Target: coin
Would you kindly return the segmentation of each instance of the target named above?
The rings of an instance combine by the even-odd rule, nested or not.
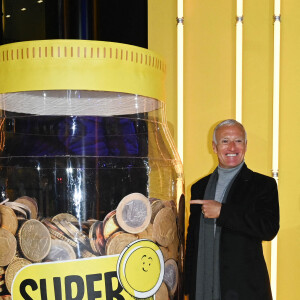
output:
[[[31,264],[31,262],[25,259],[21,258],[17,259],[16,259],[9,264],[6,270],[5,275],[5,284],[10,294],[13,280],[18,271],[20,270],[27,265]]]
[[[15,235],[18,228],[18,220],[16,215],[14,211],[9,207],[5,205],[0,205],[1,224],[1,228],[4,228],[11,232],[14,236]]]
[[[106,255],[120,254],[127,245],[132,242],[138,239],[137,236],[134,235],[129,233],[120,232],[116,232],[109,238],[106,244]]]
[[[24,196],[17,198],[14,202],[23,204],[29,207],[29,208],[31,212],[31,218],[33,219],[37,219],[38,211],[38,207],[36,199],[27,196]]]
[[[0,228],[0,266],[6,266],[11,262],[14,257],[16,253],[17,246],[17,242],[15,236],[9,231],[3,228]]]
[[[51,239],[51,246],[50,250],[48,254],[45,258],[44,261],[59,261],[72,260],[76,259],[76,255],[72,247],[66,242],[61,240],[55,239]]]
[[[105,240],[103,234],[103,222],[101,221],[95,221],[90,228],[89,232],[89,236],[90,242],[91,247],[96,254],[100,255],[104,255],[105,244]]]
[[[29,208],[24,205],[20,204],[21,203],[8,202],[4,205],[7,206],[13,209],[17,216],[17,218],[21,218],[30,219],[30,215],[31,215]],[[24,208],[25,206],[25,210]],[[27,207],[27,211],[26,209]]]
[[[169,257],[173,259],[177,262],[179,258],[179,239],[177,235],[175,235],[175,239],[173,241],[168,247]]]
[[[84,221],[80,221],[82,222],[71,222],[74,226],[82,232],[87,235],[89,234],[89,232],[91,225],[95,222]],[[95,223],[97,221],[96,219]]]
[[[152,212],[151,219],[151,223],[153,223],[155,217],[160,210],[165,207],[163,203],[164,202],[158,199],[157,199],[153,201],[152,200],[151,206]]]
[[[155,242],[155,238],[153,236],[153,225],[150,223],[147,228],[143,231],[137,234],[138,238],[140,239],[144,239],[153,240],[151,241]]]
[[[164,206],[167,207],[171,207],[175,215],[177,214],[177,210],[176,205],[174,201],[175,200],[165,200],[167,201],[163,201]]]
[[[2,278],[4,278],[4,274],[5,272],[3,267],[0,267],[0,293],[1,293],[3,292],[5,287],[4,288],[5,283],[4,279]],[[1,295],[0,298],[1,300]]]
[[[165,247],[172,243],[175,238],[176,234],[177,236],[177,231],[176,218],[171,207],[165,207],[158,212],[154,220],[153,225],[153,235],[157,242],[161,245]]]
[[[52,218],[52,222],[57,221],[65,220],[71,222],[78,222],[78,219],[76,217],[71,214],[67,213],[60,213],[58,214]]]
[[[64,234],[52,229],[53,228],[48,228],[50,235],[54,238],[65,241],[66,242],[74,248],[76,248],[77,247],[77,243],[74,241],[66,237]]]
[[[69,232],[70,236],[74,241],[78,241],[80,242],[87,247],[88,250],[92,250],[90,248],[90,242],[87,236],[81,232],[78,228],[71,223],[65,220],[60,220],[60,224],[65,227],[68,232]]]
[[[61,224],[61,220],[62,220],[64,219],[59,220],[61,219],[52,219],[52,223],[68,238],[69,238],[73,240],[73,238],[69,231],[65,228],[65,226]]]
[[[25,258],[33,262],[38,262],[42,260],[46,257],[50,250],[51,244],[51,239],[50,234],[44,224],[37,220],[32,219],[23,223],[18,233],[19,243],[20,249]]]
[[[178,282],[178,267],[175,261],[176,260],[170,259],[165,262],[165,264],[164,275],[163,280],[167,286],[169,293],[171,297],[175,294],[177,288]]]
[[[179,255],[179,240],[177,236],[176,236],[172,243],[167,247],[160,246],[160,248],[162,252],[164,257],[164,261],[166,261],[171,258],[175,260],[176,261],[178,261]]]
[[[106,241],[113,233],[114,233],[120,230],[116,217],[116,211],[114,210],[112,211],[106,215],[103,221],[103,235]]]
[[[121,228],[127,232],[132,233],[137,233],[141,232],[146,229],[150,222],[152,212],[150,203],[148,199],[143,195],[139,193],[133,193],[124,197],[120,202],[117,207],[116,212],[117,221]]]
[[[83,249],[80,250],[80,254],[79,252],[78,255],[80,258],[85,258],[96,257],[96,255],[95,255],[89,251],[83,248]]]
[[[65,234],[53,223],[47,219],[43,219],[41,222],[46,226],[48,230],[51,229],[63,235]]]
[[[166,285],[163,281],[159,289],[155,294],[155,300],[167,300],[169,299],[168,290]]]

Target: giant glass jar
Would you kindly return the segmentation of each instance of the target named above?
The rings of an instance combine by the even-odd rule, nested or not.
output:
[[[96,295],[129,300],[131,295],[140,298],[156,295],[156,299],[182,298],[182,259],[184,240],[184,206],[182,165],[168,129],[165,115],[164,92],[165,63],[158,55],[146,49],[117,43],[71,40],[48,40],[16,43],[0,46],[0,187],[1,191],[0,218],[0,251],[0,275],[3,280],[0,295],[20,292],[25,281],[29,286],[23,289],[22,299],[50,299],[52,294],[58,299],[96,299]],[[130,245],[149,240],[154,243],[163,258],[161,281],[150,293],[144,293],[150,289],[142,286],[127,288],[122,282],[111,284],[109,296],[108,285],[96,287],[101,276],[93,281],[95,285],[93,298],[79,286],[89,286],[89,274],[68,284],[67,278],[72,277],[72,266],[81,261],[99,262],[100,268],[104,257],[119,257]],[[42,266],[40,272],[49,274],[45,266],[54,266],[58,271],[62,264],[65,274],[60,277],[59,271],[51,282],[54,287],[52,293],[47,279],[25,279],[20,286],[11,283],[20,269],[35,264]],[[112,266],[111,282],[119,277]],[[129,293],[131,289],[143,291],[138,294]],[[82,272],[89,268],[82,264]]]

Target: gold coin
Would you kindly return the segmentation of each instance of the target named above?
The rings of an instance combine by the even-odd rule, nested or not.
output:
[[[168,290],[166,285],[163,281],[159,289],[155,294],[155,300],[167,300],[169,299]]]
[[[22,269],[24,267],[32,263],[26,259],[20,258],[11,262],[8,266],[5,273],[5,283],[8,291],[11,293],[11,289],[13,280],[18,271]]]
[[[158,199],[157,199],[153,201],[152,200],[151,207],[152,211],[151,218],[151,223],[153,223],[155,217],[160,210],[165,207],[163,203],[164,202]]]
[[[48,228],[50,235],[55,239],[57,239],[62,240],[66,242],[74,248],[78,247],[77,246],[77,243],[72,240],[68,238],[62,233],[61,233],[58,231],[51,229],[53,228]]]
[[[152,241],[155,242],[155,238],[153,236],[153,225],[150,223],[147,228],[143,231],[137,234],[138,238],[141,239],[147,239]]]
[[[61,220],[59,219],[52,219],[52,223],[68,238],[73,239],[73,237],[67,229],[61,224]]]
[[[178,236],[176,235],[174,240],[173,241],[168,247],[169,254],[169,258],[171,258],[175,260],[177,262],[179,258],[179,253],[180,247],[179,247],[180,245]]]
[[[177,215],[177,210],[176,205],[174,201],[175,200],[166,200],[164,201],[163,202],[164,206],[167,207],[171,207],[175,215]]]
[[[1,228],[3,228],[9,231],[14,235],[15,235],[18,228],[18,220],[16,215],[14,211],[9,207],[5,205],[0,205],[1,224]]]
[[[51,244],[51,239],[50,234],[44,224],[37,220],[32,219],[23,223],[18,233],[19,243],[20,249],[23,253],[24,257],[33,262],[38,262],[42,260],[46,257],[50,250]]]
[[[103,221],[103,235],[106,241],[113,233],[114,233],[120,230],[116,217],[116,211],[114,210],[112,211],[106,215]]]
[[[80,251],[80,255],[79,256],[83,258],[96,257],[96,255],[95,255],[89,251],[85,249],[81,249]]]
[[[65,220],[61,220],[60,222],[67,230],[70,234],[73,240],[82,243],[88,250],[92,250],[90,248],[90,243],[88,237],[84,234],[75,226],[71,223]]]
[[[132,242],[138,239],[137,236],[129,233],[120,232],[116,232],[109,238],[106,244],[106,255],[120,254],[127,245]]]
[[[177,234],[177,231],[176,218],[173,211],[171,207],[165,207],[158,212],[154,220],[153,225],[153,235],[157,242],[162,246],[166,247],[173,242]]]
[[[11,262],[14,257],[16,253],[17,246],[17,242],[15,237],[12,233],[5,229],[1,228],[0,229],[0,266],[6,266]]]
[[[120,226],[124,231],[135,234],[141,232],[146,229],[150,222],[151,218],[152,211],[151,210],[151,206],[148,198],[143,195],[139,193],[133,193],[126,196],[122,199],[118,205],[116,212],[117,221]]]
[[[167,247],[160,246],[160,248],[162,252],[164,257],[164,261],[168,261],[167,260],[172,258],[173,259],[176,261],[178,261],[179,255],[179,240],[177,236],[176,236],[172,243]]]
[[[31,219],[37,219],[38,213],[38,207],[36,199],[27,196],[24,196],[17,198],[14,202],[23,204],[29,207],[31,214]]]
[[[48,230],[51,229],[63,235],[65,234],[53,223],[47,219],[44,219],[40,221],[46,226]]]
[[[58,214],[52,218],[52,222],[57,221],[65,220],[71,222],[78,222],[78,219],[76,217],[71,214],[67,213],[62,213]]]

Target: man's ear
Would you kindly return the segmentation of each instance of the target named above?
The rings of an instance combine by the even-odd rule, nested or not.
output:
[[[212,146],[214,153],[217,153],[217,146],[213,140],[212,145]]]

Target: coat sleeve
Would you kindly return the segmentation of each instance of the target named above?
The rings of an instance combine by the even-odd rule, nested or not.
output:
[[[190,205],[190,212],[189,223],[187,232],[186,245],[185,261],[184,274],[184,290],[185,294],[191,294],[191,287],[194,286],[193,280],[195,280],[194,276],[195,270],[195,264],[198,263],[194,260],[197,256],[198,242],[198,238],[197,240],[199,229],[199,211],[201,212],[201,205]],[[191,191],[191,199],[197,199],[198,197],[197,186],[192,186]]]
[[[274,179],[269,177],[265,176],[259,174],[257,179],[251,181],[251,188],[245,188],[234,195],[230,196],[234,198],[234,202],[229,198],[225,204],[222,204],[220,215],[217,221],[218,225],[230,230],[244,234],[263,240],[270,241],[275,237],[279,229],[279,209],[277,185]]]

